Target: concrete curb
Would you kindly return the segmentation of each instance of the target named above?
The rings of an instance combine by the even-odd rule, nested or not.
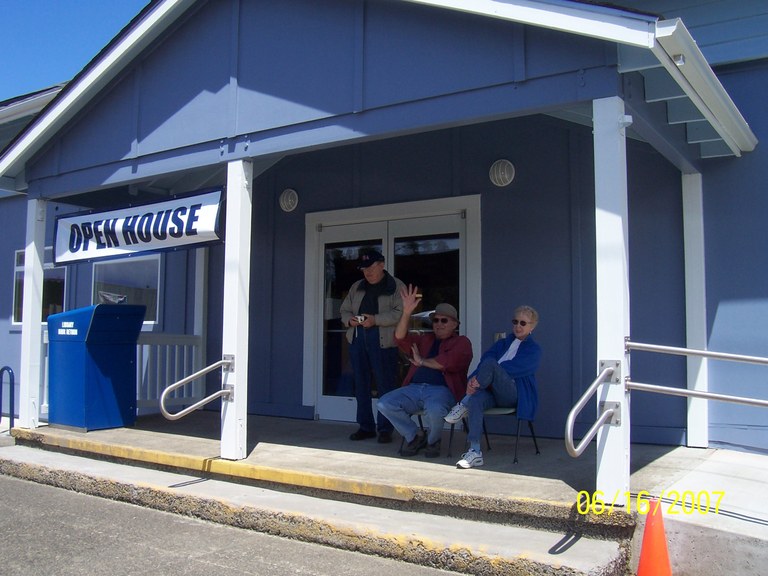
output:
[[[537,575],[598,576],[620,576],[624,574],[629,560],[629,546],[626,542],[620,545],[618,554],[597,571],[582,572],[569,567],[544,564],[522,556],[511,558],[483,554],[459,545],[449,547],[414,534],[388,534],[365,528],[357,529],[297,513],[289,513],[263,508],[233,505],[223,500],[176,493],[165,487],[133,482],[129,483],[91,476],[86,474],[0,458],[0,474],[133,504],[231,526],[324,545],[477,576]]]
[[[534,529],[577,534],[607,540],[628,541],[632,538],[637,522],[636,516],[621,512],[599,515],[578,513],[575,503],[556,502],[526,498],[512,498],[485,496],[442,488],[385,484],[289,469],[257,465],[243,461],[230,461],[106,443],[85,438],[77,438],[39,433],[32,430],[13,428],[12,433],[18,444],[95,458],[101,458],[120,463],[129,463],[172,471],[185,471],[208,477],[296,492],[318,497],[483,522],[526,527]]]

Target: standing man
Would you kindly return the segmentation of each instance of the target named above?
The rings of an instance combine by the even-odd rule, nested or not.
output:
[[[427,458],[440,456],[443,420],[454,402],[462,398],[466,389],[467,374],[473,355],[471,344],[468,338],[458,334],[459,320],[455,307],[447,303],[439,303],[430,317],[434,331],[426,334],[409,334],[408,327],[411,316],[418,305],[421,296],[415,287],[409,286],[402,294],[404,311],[395,331],[395,339],[402,351],[409,355],[411,367],[401,387],[386,394],[379,401],[379,410],[389,418],[403,438],[404,444],[400,455],[408,457],[416,455],[423,447]],[[428,437],[421,432],[413,421],[411,415],[424,410],[424,419],[429,430]]]
[[[348,327],[346,336],[349,343],[357,406],[357,422],[360,428],[349,436],[354,441],[377,437],[380,443],[391,443],[393,426],[380,412],[374,422],[372,405],[371,378],[375,378],[379,398],[396,387],[398,352],[394,339],[395,328],[402,314],[401,290],[405,288],[404,283],[389,274],[384,268],[384,256],[376,250],[366,249],[361,252],[358,267],[365,277],[352,285],[340,308],[342,324]]]

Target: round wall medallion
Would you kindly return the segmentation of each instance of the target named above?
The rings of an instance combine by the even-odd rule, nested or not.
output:
[[[297,192],[293,189],[287,188],[281,194],[279,198],[279,203],[282,210],[286,212],[291,212],[297,207],[298,203],[298,196]]]
[[[495,186],[502,187],[509,185],[514,180],[515,174],[515,167],[509,160],[501,159],[494,162],[490,168],[489,173],[490,180]]]

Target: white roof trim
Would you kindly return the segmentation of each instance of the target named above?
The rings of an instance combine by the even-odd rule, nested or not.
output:
[[[653,48],[654,53],[662,65],[675,80],[736,156],[741,156],[741,152],[753,151],[758,142],[756,137],[711,68],[698,46],[681,20],[674,19],[658,22],[656,28],[657,43]]]
[[[4,105],[0,105],[0,124],[4,124],[39,113],[62,89],[61,84],[22,98],[16,99],[12,102]]]
[[[92,97],[117,75],[136,53],[145,47],[173,22],[184,11],[194,4],[196,0],[166,0],[161,2],[150,12],[118,43],[113,46],[82,76],[72,81],[59,99],[52,103],[52,107],[31,126],[6,152],[0,159],[0,176],[11,175],[21,169],[20,165],[31,155],[38,151],[46,141],[82,108],[88,100]]]
[[[644,48],[653,48],[655,41],[655,18],[603,7],[591,6],[575,2],[551,0],[547,1],[523,0],[404,0],[409,2],[465,12],[576,34]]]

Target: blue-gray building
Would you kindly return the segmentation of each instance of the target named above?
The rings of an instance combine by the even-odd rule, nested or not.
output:
[[[603,387],[599,401],[616,401],[631,424],[631,441],[703,446],[721,444],[767,449],[765,415],[757,408],[639,392],[625,392],[624,380],[744,396],[763,397],[764,367],[639,352],[625,353],[625,336],[636,342],[768,356],[768,256],[764,250],[768,204],[763,189],[768,162],[759,144],[768,122],[761,96],[768,87],[768,9],[763,2],[581,2],[562,0],[330,0],[319,5],[308,0],[154,0],[4,148],[0,160],[2,189],[0,260],[15,280],[0,284],[0,363],[12,366],[20,381],[20,426],[32,426],[45,417],[45,325],[29,319],[100,302],[127,301],[148,304],[140,357],[139,411],[156,411],[158,393],[177,375],[235,355],[234,371],[224,378],[237,400],[224,402],[224,434],[237,438],[249,414],[354,421],[350,374],[337,311],[345,290],[359,275],[353,265],[360,247],[377,246],[385,253],[389,272],[424,289],[425,311],[441,300],[455,302],[476,357],[507,329],[518,304],[534,305],[542,316],[536,335],[544,351],[537,433],[562,438],[567,413],[597,375],[600,360],[618,361],[617,385]],[[65,262],[54,240],[69,216],[103,222],[111,213],[147,215],[146,230],[162,237],[164,203],[219,189],[222,236],[211,243],[172,246],[155,244]],[[221,388],[223,378],[216,372],[175,400],[181,406]],[[594,405],[576,425],[581,434],[595,421]],[[230,457],[239,458],[236,438]]]

